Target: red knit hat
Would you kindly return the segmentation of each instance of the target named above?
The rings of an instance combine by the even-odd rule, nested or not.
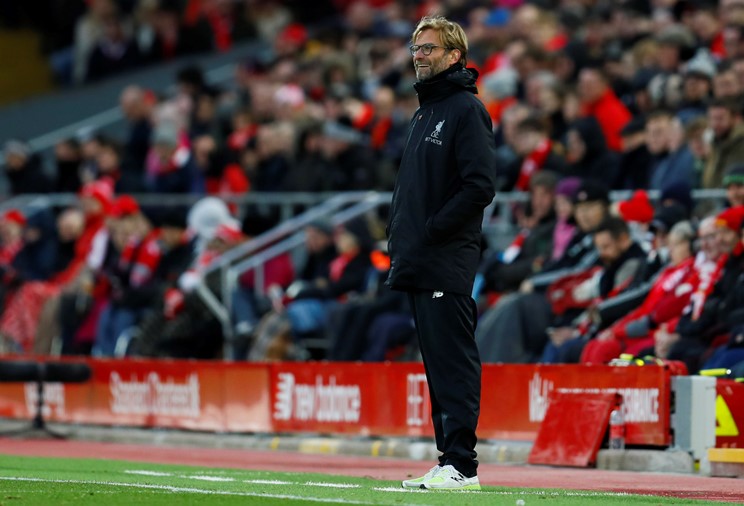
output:
[[[128,195],[122,195],[116,199],[111,208],[111,216],[119,218],[139,213],[140,208],[136,200],[132,197]]]
[[[618,203],[618,210],[621,218],[627,222],[632,222],[649,223],[653,220],[654,214],[654,209],[645,190],[637,190],[629,200]]]
[[[735,207],[729,208],[719,213],[716,219],[716,226],[725,227],[735,232],[739,233],[744,221],[744,206],[740,205]]]
[[[26,225],[26,219],[24,215],[17,209],[10,209],[3,214],[2,219],[4,221],[12,222],[17,224],[22,227]]]
[[[113,195],[113,189],[111,185],[104,181],[93,181],[85,184],[81,189],[79,194],[80,198],[93,198],[99,201],[101,204],[105,213],[107,213],[112,205]]]

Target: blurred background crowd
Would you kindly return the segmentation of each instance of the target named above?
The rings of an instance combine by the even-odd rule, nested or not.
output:
[[[194,54],[227,54],[240,42],[260,42],[270,49],[235,61],[233,78],[220,85],[210,84],[199,66],[182,64],[168,92],[154,92],[146,82],[133,82],[121,90],[118,105],[127,125],[117,136],[83,127],[45,152],[35,152],[26,139],[5,139],[6,208],[0,224],[3,283],[0,334],[7,351],[245,359],[294,359],[375,360],[416,358],[413,328],[404,298],[386,289],[385,206],[340,225],[332,216],[306,223],[301,253],[268,255],[261,274],[243,272],[227,302],[231,329],[220,323],[198,292],[204,285],[219,293],[225,281],[209,266],[280,225],[283,217],[273,210],[237,202],[234,197],[272,192],[328,194],[392,190],[410,119],[418,105],[409,47],[412,30],[422,15],[441,14],[464,25],[469,41],[468,63],[479,71],[479,96],[491,114],[499,157],[495,170],[502,204],[486,218],[484,255],[474,294],[481,311],[477,339],[485,362],[616,363],[627,355],[683,361],[692,373],[703,367],[730,367],[744,360],[744,243],[744,0],[320,0],[316,1],[198,0],[55,0],[44,10],[34,2],[0,2],[0,16],[7,27],[30,26],[42,35],[42,49],[57,86],[76,89]],[[13,199],[30,194],[75,195],[73,206],[13,207]],[[191,207],[141,204],[137,197],[147,195],[190,195],[199,201]]]

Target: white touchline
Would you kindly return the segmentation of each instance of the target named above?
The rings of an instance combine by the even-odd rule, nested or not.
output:
[[[243,480],[244,483],[274,485],[297,485],[332,488],[347,489],[354,489],[361,487],[356,484],[349,484],[325,482],[307,482],[303,483],[275,480]],[[179,478],[216,482],[235,482],[236,478],[223,477],[204,475],[178,475]],[[143,470],[126,470],[125,473],[139,475],[163,477],[170,477],[175,476],[171,473],[159,472]]]
[[[270,480],[254,479],[252,480],[243,480],[243,483],[255,484],[276,485],[290,485],[294,482],[275,480]]]
[[[438,491],[433,491],[429,489],[414,488],[392,487],[376,487],[371,489],[374,491],[386,492],[405,493],[413,493],[432,494],[437,495],[441,493]],[[463,494],[467,494],[486,495],[490,493],[489,491],[475,490],[456,490],[451,493]]]
[[[163,485],[141,484],[136,483],[114,482],[87,480],[60,480],[20,477],[0,477],[0,480],[9,481],[19,481],[45,483],[82,484],[144,489],[159,490],[177,493],[191,493],[195,494],[252,497],[294,500],[311,502],[367,505],[374,504],[367,502],[337,498],[328,498],[310,497],[302,495],[275,494],[201,489],[189,487],[178,487]],[[419,506],[417,505],[405,504],[401,506]]]
[[[459,493],[465,494],[466,493],[484,495],[496,495],[513,496],[532,495],[555,496],[592,497],[616,497],[629,496],[634,494],[623,492],[582,491],[544,491],[538,490],[506,491],[484,490],[477,491],[470,490],[464,490]],[[376,487],[371,490],[383,492],[431,494],[433,492],[429,490],[395,487]]]
[[[375,491],[386,492],[393,492],[414,493],[429,493],[428,490],[408,488],[396,487],[381,487],[377,488],[371,488]]]
[[[212,476],[198,475],[183,475],[182,478],[192,479],[196,480],[216,482],[232,482],[237,481],[233,478],[221,477]]]
[[[333,488],[340,488],[345,489],[360,488],[360,486],[355,484],[327,483],[329,482],[307,482],[303,485],[308,486],[324,487]]]
[[[129,474],[149,476],[169,477],[174,475],[171,473],[165,472],[161,472],[145,470],[125,470],[124,473]]]
[[[537,489],[535,490],[508,491],[494,491],[496,490],[481,491],[480,493],[499,495],[517,496],[526,495],[557,496],[595,497],[617,497],[630,496],[635,494],[624,492],[598,491],[584,491],[580,490],[574,491],[569,490],[561,491],[550,491]]]

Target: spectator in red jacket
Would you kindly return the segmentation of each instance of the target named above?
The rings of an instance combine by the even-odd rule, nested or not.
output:
[[[578,83],[579,94],[582,99],[582,112],[584,116],[593,116],[599,123],[609,149],[613,151],[620,152],[622,148],[620,133],[622,129],[631,119],[632,115],[624,104],[620,101],[611,88],[607,77],[601,69],[587,67],[580,72]]]
[[[699,250],[695,257],[694,270],[684,284],[689,290],[679,290],[675,293],[678,295],[677,300],[670,300],[668,304],[657,309],[657,321],[667,321],[667,323],[661,323],[654,333],[654,345],[653,354],[660,358],[667,358],[671,346],[679,336],[674,333],[678,321],[684,310],[699,311],[708,291],[715,283],[720,275],[720,270],[719,262],[724,252],[717,240],[716,216],[709,216],[702,221],[698,228],[698,238]],[[694,301],[690,305],[689,301]]]

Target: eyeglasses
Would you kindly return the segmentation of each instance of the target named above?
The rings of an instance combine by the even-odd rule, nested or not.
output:
[[[451,48],[428,43],[421,45],[410,45],[409,49],[412,56],[415,56],[418,51],[421,50],[424,56],[430,56],[434,48],[442,48],[448,51],[454,48]]]

